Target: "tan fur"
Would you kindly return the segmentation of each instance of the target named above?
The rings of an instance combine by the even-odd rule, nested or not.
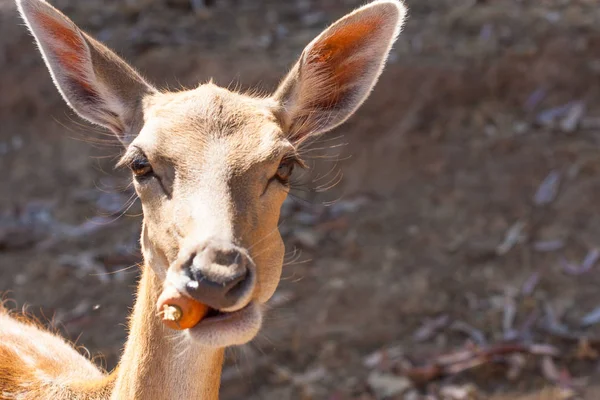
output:
[[[217,399],[224,348],[253,340],[261,326],[263,304],[273,295],[280,278],[284,249],[277,226],[280,208],[290,189],[274,177],[291,160],[299,165],[298,145],[336,126],[348,118],[365,99],[378,78],[403,21],[405,10],[400,0],[377,0],[340,20],[311,43],[273,96],[264,98],[232,92],[209,83],[187,91],[166,94],[156,90],[115,54],[76,27],[67,17],[42,0],[17,0],[20,10],[38,44],[53,79],[68,104],[83,117],[113,131],[127,149],[120,164],[127,167],[143,156],[150,162],[154,176],[133,182],[143,205],[144,217],[141,242],[145,263],[130,324],[129,335],[118,370],[107,376],[58,336],[0,313],[0,397],[8,399]],[[246,283],[234,302],[219,310],[233,316],[222,322],[203,324],[186,331],[172,331],[164,327],[156,313],[155,304],[166,280],[177,285],[185,261],[196,255],[207,244],[235,246],[249,259]],[[206,270],[216,275],[230,273],[221,266],[208,266]]]

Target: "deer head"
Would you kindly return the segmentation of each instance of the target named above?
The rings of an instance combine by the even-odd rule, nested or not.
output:
[[[391,47],[400,30],[405,11],[401,1],[387,0],[374,1],[339,20],[310,43],[272,96],[259,97],[233,92],[210,83],[180,92],[163,92],[156,89],[118,56],[85,33],[59,11],[42,0],[18,0],[20,10],[36,40],[56,86],[69,106],[82,117],[113,132],[126,149],[119,165],[130,168],[137,194],[141,200],[144,216],[141,242],[145,261],[162,281],[168,281],[180,291],[210,306],[213,310],[208,317],[186,333],[193,340],[211,348],[246,343],[256,335],[261,325],[262,305],[272,296],[279,281],[284,253],[284,245],[278,230],[280,208],[288,193],[290,179],[295,167],[304,165],[299,155],[299,146],[341,124],[363,103],[379,77]]]

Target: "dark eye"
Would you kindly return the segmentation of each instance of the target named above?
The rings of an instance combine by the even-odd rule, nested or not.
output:
[[[281,162],[277,170],[275,177],[279,181],[284,184],[288,184],[291,176],[294,169],[295,164],[294,160],[289,159],[285,159],[281,161]]]
[[[134,159],[130,166],[130,167],[135,177],[139,179],[143,179],[149,177],[153,175],[153,170],[151,165],[149,161],[144,157]]]

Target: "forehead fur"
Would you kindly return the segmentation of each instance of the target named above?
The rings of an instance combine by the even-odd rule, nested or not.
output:
[[[212,143],[226,144],[231,154],[235,154],[250,164],[277,156],[281,146],[276,146],[286,141],[276,115],[277,105],[272,99],[256,97],[230,91],[209,83],[192,90],[154,94],[145,100],[144,109],[145,126],[140,136],[141,142],[155,149],[161,149],[162,156],[169,158],[176,158],[181,154],[188,154],[192,151],[200,152]]]

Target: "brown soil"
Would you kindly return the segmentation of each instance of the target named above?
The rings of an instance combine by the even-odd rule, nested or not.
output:
[[[355,117],[328,137],[339,137],[318,147],[348,144],[315,152],[333,154],[333,160],[316,158],[308,189],[315,189],[340,169],[344,172],[342,181],[326,193],[298,192],[285,208],[288,222],[282,227],[289,249],[301,249],[300,259],[292,254],[263,334],[252,344],[232,351],[223,376],[222,399],[382,399],[382,376],[398,382],[412,370],[409,364],[428,365],[440,354],[467,349],[484,336],[487,350],[505,345],[504,327],[519,331],[513,342],[555,345],[558,357],[522,356],[524,366],[512,375],[508,371],[521,363],[517,355],[490,357],[479,367],[414,386],[423,394],[474,387],[473,397],[438,397],[443,398],[487,398],[504,393],[510,399],[530,392],[534,398],[562,398],[558,390],[574,389],[590,400],[600,397],[592,385],[599,380],[600,325],[580,326],[583,317],[600,305],[600,265],[580,274],[567,274],[563,259],[578,263],[600,245],[600,191],[598,145],[600,141],[600,10],[592,0],[482,1],[406,0],[411,9],[409,22],[374,93]],[[140,220],[137,202],[124,216],[83,235],[67,230],[126,205],[129,195],[125,173],[111,170],[120,150],[116,142],[80,121],[64,106],[10,0],[0,0],[0,160],[4,173],[0,179],[0,287],[18,308],[25,304],[39,318],[54,317],[61,332],[87,347],[108,369],[116,364],[125,336],[124,324],[138,271],[120,268],[135,263]],[[330,22],[362,2],[355,0],[291,1],[213,0],[207,15],[196,15],[185,0],[54,1],[73,20],[123,55],[153,81],[165,87],[191,86],[212,76],[218,84],[272,89],[306,44]],[[552,185],[544,185],[547,205],[533,199],[541,183],[553,170],[561,180],[554,197]],[[430,319],[446,315],[447,323],[417,340],[414,333]],[[421,398],[414,389],[392,398]],[[343,197],[328,209],[322,204]],[[554,310],[555,325],[548,316],[548,309]],[[554,108],[568,104],[565,114]],[[589,336],[590,350],[581,338]]]

